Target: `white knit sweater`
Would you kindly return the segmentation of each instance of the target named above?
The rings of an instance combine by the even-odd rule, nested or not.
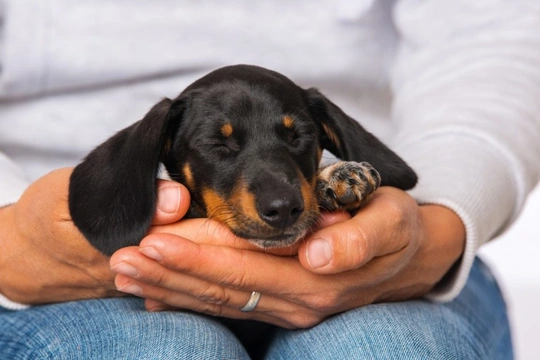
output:
[[[153,103],[165,96],[174,97],[193,80],[218,66],[246,62],[279,70],[303,86],[316,86],[399,153],[420,175],[419,185],[410,193],[421,203],[441,204],[454,210],[466,224],[467,242],[462,262],[450,279],[432,292],[430,298],[444,302],[455,298],[464,285],[477,249],[511,224],[521,210],[526,197],[540,177],[540,1],[496,0],[435,0],[427,2],[418,0],[350,0],[333,1],[313,0],[258,2],[247,0],[164,1],[139,0],[125,1],[5,0],[0,12],[3,19],[0,37],[0,207],[15,202],[30,182],[54,168],[76,164],[83,155],[118,130],[140,119]],[[16,304],[0,301],[0,305],[16,308]]]

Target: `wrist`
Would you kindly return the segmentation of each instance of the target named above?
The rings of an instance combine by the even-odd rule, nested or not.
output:
[[[11,300],[6,297],[1,293],[0,294],[0,307],[3,308],[10,310],[21,310],[26,309],[31,306],[24,304],[18,303]]]
[[[0,247],[3,251],[0,251],[0,269],[4,269],[8,254],[11,252],[9,248],[11,243],[10,239],[13,239],[13,233],[12,229],[14,225],[13,220],[13,204],[5,207],[0,207]],[[4,272],[0,272],[0,293],[2,289],[1,274]]]
[[[445,270],[441,277],[447,274],[450,269],[460,260],[465,248],[466,233],[464,224],[459,216],[452,210],[444,206],[427,204],[420,206],[420,214],[424,226],[425,234],[425,240],[423,246],[423,253],[434,258]]]
[[[25,308],[26,306],[13,301],[8,297],[11,292],[9,286],[9,284],[5,277],[9,272],[7,269],[11,252],[11,244],[17,242],[13,232],[14,221],[13,212],[13,205],[9,205],[4,207],[0,207],[0,247],[2,250],[0,253],[0,269],[4,269],[0,273],[0,306],[6,308],[13,310],[17,310]]]

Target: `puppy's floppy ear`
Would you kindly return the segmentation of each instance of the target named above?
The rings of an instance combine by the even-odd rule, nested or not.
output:
[[[152,107],[142,120],[119,132],[94,150],[74,170],[71,176],[69,191],[69,209],[74,223],[90,242],[94,246],[104,254],[110,255],[119,248],[138,244],[147,231],[154,213],[156,200],[156,180],[160,159],[170,145],[171,138],[178,125],[183,113],[182,101],[176,100],[164,99]]]
[[[309,104],[309,111],[319,127],[321,145],[339,158],[346,161],[367,161],[380,173],[382,180],[381,185],[393,186],[405,190],[413,188],[416,184],[417,177],[414,171],[397,155],[373,135],[367,131],[357,122],[346,114],[336,105],[314,88],[306,90]]]

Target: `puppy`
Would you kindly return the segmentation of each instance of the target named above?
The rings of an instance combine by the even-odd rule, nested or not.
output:
[[[138,244],[148,231],[155,210],[156,196],[156,177],[162,163],[172,179],[185,185],[190,190],[192,202],[188,217],[208,217],[218,220],[230,228],[236,235],[264,248],[288,246],[302,238],[316,222],[320,208],[331,210],[344,209],[355,213],[381,184],[407,190],[417,183],[417,175],[404,161],[316,89],[303,89],[281,74],[257,66],[237,65],[218,69],[191,84],[177,98],[161,100],[139,121],[118,133],[92,151],[74,170],[70,179],[69,206],[74,223],[91,243],[104,254],[110,255],[119,248]],[[344,160],[320,170],[319,165],[323,148]]]

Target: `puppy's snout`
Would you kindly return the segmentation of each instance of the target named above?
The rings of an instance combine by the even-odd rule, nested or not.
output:
[[[273,227],[277,229],[283,229],[294,224],[298,219],[304,210],[304,205],[302,197],[298,190],[291,186],[287,186],[269,192],[264,196],[259,197],[257,204],[258,211],[260,218]]]

